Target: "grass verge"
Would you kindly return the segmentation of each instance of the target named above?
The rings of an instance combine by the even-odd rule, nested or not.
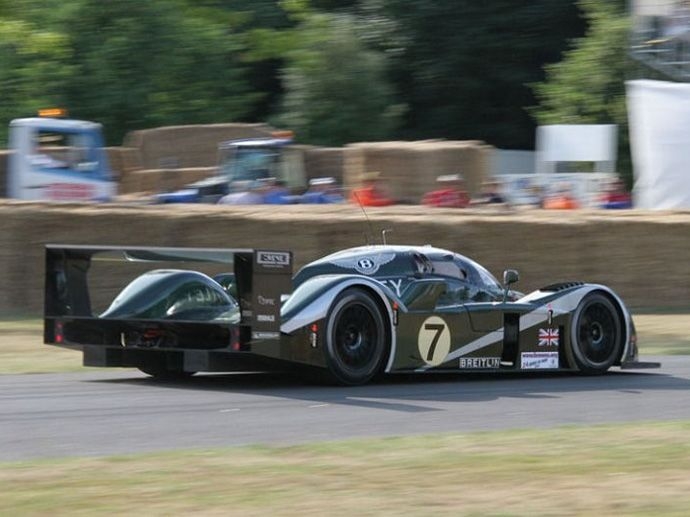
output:
[[[82,368],[82,360],[80,352],[49,346],[43,344],[43,335],[42,320],[32,319],[17,319],[15,320],[0,320],[0,374],[39,373],[78,371]]]
[[[150,515],[192,514],[209,515],[270,515],[293,516],[316,515],[647,515],[685,515],[690,505],[690,422],[605,426],[509,431],[351,441],[288,447],[256,447],[97,458],[85,458],[0,464],[0,486],[4,487],[0,507],[1,515],[145,514]]]

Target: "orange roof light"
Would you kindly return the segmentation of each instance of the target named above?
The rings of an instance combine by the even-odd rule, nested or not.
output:
[[[56,118],[67,117],[68,114],[66,109],[62,108],[46,108],[38,110],[38,116],[41,117],[52,118]]]
[[[280,131],[275,131],[271,132],[271,136],[274,138],[293,138],[294,136],[294,132],[290,130],[282,130]]]

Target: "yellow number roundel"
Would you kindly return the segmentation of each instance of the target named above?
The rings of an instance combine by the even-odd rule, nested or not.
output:
[[[418,347],[420,355],[427,364],[433,366],[437,366],[443,363],[450,350],[451,340],[451,335],[449,327],[443,319],[437,316],[433,316],[426,319],[421,326],[418,335]]]

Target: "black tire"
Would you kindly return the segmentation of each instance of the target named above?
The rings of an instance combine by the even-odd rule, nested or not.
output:
[[[380,371],[388,348],[386,322],[376,301],[365,291],[355,288],[349,288],[340,293],[333,303],[327,317],[325,353],[329,374],[338,384],[359,385],[367,383]]]
[[[180,381],[188,379],[197,372],[190,372],[179,369],[168,368],[164,361],[148,361],[144,364],[139,364],[138,369],[144,373],[158,380],[165,381]]]
[[[612,301],[604,295],[599,293],[591,293],[581,301],[574,314],[571,336],[573,358],[579,371],[584,374],[595,375],[604,373],[615,363],[620,356],[623,344],[623,323],[618,311]]]

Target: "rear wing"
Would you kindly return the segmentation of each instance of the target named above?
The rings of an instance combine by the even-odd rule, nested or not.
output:
[[[67,345],[117,345],[120,334],[133,326],[152,325],[159,329],[182,328],[189,334],[198,335],[200,339],[219,339],[218,348],[230,345],[228,336],[233,335],[242,345],[255,340],[273,340],[280,337],[280,322],[281,296],[292,292],[292,252],[277,250],[106,246],[50,245],[45,246],[44,343]],[[125,320],[98,317],[92,306],[94,295],[90,288],[89,273],[97,263],[106,272],[109,266],[108,261],[120,264],[135,263],[139,265],[139,270],[160,268],[160,263],[185,263],[184,268],[204,272],[204,267],[222,268],[235,275],[236,299],[239,304],[241,317],[239,324],[215,321]],[[112,277],[105,275],[109,282],[117,282],[117,275]],[[239,332],[228,332],[231,327],[239,328]],[[117,288],[124,289],[125,282]],[[187,263],[194,263],[192,268]]]

